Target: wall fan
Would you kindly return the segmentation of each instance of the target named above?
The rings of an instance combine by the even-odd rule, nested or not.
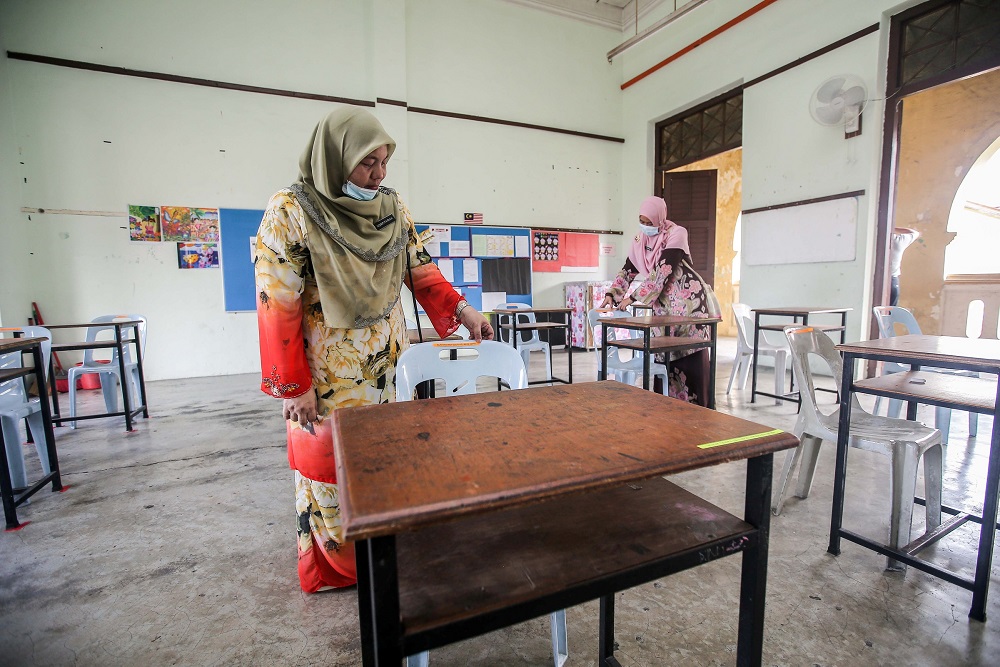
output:
[[[848,132],[852,132],[851,125],[858,125],[858,120],[868,100],[867,91],[862,78],[852,75],[837,75],[826,80],[815,90],[810,100],[810,113],[818,123],[829,126],[844,125]]]

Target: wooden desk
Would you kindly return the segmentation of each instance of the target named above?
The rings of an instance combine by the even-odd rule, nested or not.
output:
[[[752,368],[751,403],[755,402],[755,398],[759,394],[781,400],[792,401],[800,404],[800,399],[795,391],[790,395],[777,395],[757,390],[757,366],[760,330],[783,332],[785,326],[801,323],[807,326],[811,315],[819,315],[832,314],[840,316],[840,325],[812,325],[815,329],[829,332],[834,331],[840,331],[840,341],[842,345],[845,341],[847,313],[853,308],[790,307],[760,308],[754,309],[754,330]],[[793,319],[791,323],[773,324],[760,324],[761,315]],[[830,391],[822,388],[816,388],[820,391]]]
[[[643,331],[643,339],[616,340],[613,346],[643,352],[643,388],[648,390],[650,386],[650,365],[651,353],[665,353],[665,366],[669,378],[670,364],[669,353],[707,348],[710,350],[710,364],[707,405],[711,409],[715,409],[717,324],[721,322],[721,318],[707,318],[672,316],[644,316],[624,318],[601,318],[602,328],[602,363],[599,379],[606,380],[607,356],[607,327],[637,330]],[[665,328],[683,325],[705,325],[710,327],[710,335],[708,339],[692,337],[662,336],[652,336],[652,329],[659,327]]]
[[[839,556],[842,537],[972,591],[971,618],[984,622],[996,529],[1000,474],[1000,385],[996,378],[984,379],[918,371],[921,366],[927,366],[994,374],[1000,373],[1000,341],[924,335],[906,335],[871,341],[837,345],[844,355],[839,430],[829,552]],[[850,418],[849,402],[852,391],[908,401],[907,419],[915,420],[917,402],[993,415],[993,426],[982,516],[945,506],[941,510],[954,516],[931,533],[897,550],[842,528]],[[915,556],[922,549],[969,521],[980,524],[980,537],[975,577],[971,580]],[[857,359],[893,362],[910,365],[913,371],[854,381],[854,366]]]
[[[140,340],[140,320],[120,320],[111,322],[52,325],[45,325],[49,330],[76,329],[87,329],[95,327],[113,327],[115,335],[113,340],[61,343],[53,343],[51,349],[54,357],[57,352],[85,350],[114,349],[117,355],[123,403],[123,411],[111,412],[71,417],[61,417],[55,382],[52,383],[53,423],[59,424],[63,422],[119,416],[124,416],[126,421],[126,432],[132,432],[132,419],[141,412],[148,419],[148,409],[146,397]],[[125,355],[126,345],[134,345],[135,353],[135,362],[138,369],[140,405],[132,407],[128,380],[125,368]],[[124,337],[123,329],[132,329],[131,337]],[[50,376],[54,378],[54,369],[50,358]]]
[[[11,480],[6,455],[0,455],[0,490],[5,518],[6,530],[16,530],[24,525],[17,520],[16,508],[48,483],[52,482],[52,491],[63,491],[61,482],[51,414],[46,396],[47,391],[44,364],[41,345],[45,338],[23,338],[0,340],[0,354],[17,353],[31,353],[34,367],[0,370],[0,382],[18,379],[33,374],[35,375],[44,427],[46,432],[47,450],[51,471],[26,489],[15,492]],[[6,443],[0,431],[0,444],[5,451],[6,446],[20,447],[20,442]]]
[[[572,309],[564,307],[548,308],[533,308],[507,309],[496,309],[490,312],[493,326],[498,340],[500,339],[500,329],[511,330],[510,342],[517,349],[518,331],[546,331],[545,341],[549,343],[547,331],[557,329],[565,329],[566,335],[568,358],[568,379],[557,378],[553,376],[545,380],[529,381],[529,385],[536,384],[549,384],[553,382],[572,384],[572,355],[571,332],[571,317]],[[519,324],[516,314],[561,314],[565,317],[563,322],[523,322]],[[513,315],[509,324],[500,325],[500,315]],[[551,343],[548,351],[551,356]]]
[[[614,595],[618,591],[737,552],[743,553],[737,656],[739,665],[761,663],[773,452],[797,446],[793,435],[622,384],[607,381],[343,409],[338,412],[333,434],[345,538],[356,541],[363,665],[399,665],[402,658],[600,597],[600,665],[614,666]],[[659,478],[663,475],[748,458],[744,519],[740,519]],[[474,440],[467,437],[467,424],[503,424],[504,428],[479,429]],[[643,420],[604,420],[599,414],[644,414]]]

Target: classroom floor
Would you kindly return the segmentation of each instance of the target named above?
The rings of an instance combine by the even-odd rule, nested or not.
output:
[[[66,494],[39,493],[18,512],[26,528],[0,535],[0,663],[8,665],[361,665],[355,588],[306,596],[297,585],[292,474],[287,465],[279,403],[260,393],[255,375],[149,382],[151,416],[126,435],[122,419],[81,422],[78,430],[56,429]],[[834,446],[823,447],[812,495],[807,500],[789,499],[781,516],[772,518],[764,656],[766,665],[996,665],[1000,650],[1000,566],[994,565],[987,624],[968,619],[971,593],[918,571],[884,572],[885,558],[845,541],[839,558],[827,554]],[[621,593],[616,608],[618,658],[623,666],[734,665],[740,558],[728,558]],[[432,667],[466,666],[551,665],[548,619],[543,618],[431,652]],[[888,533],[888,460],[854,449],[850,455],[845,527],[876,537]],[[980,418],[979,439],[969,439],[967,416],[956,413],[946,454],[945,502],[981,508],[991,419]],[[796,407],[763,398],[751,406],[748,389],[724,395],[736,341],[720,340],[718,380],[720,410],[773,427],[792,429]],[[746,466],[740,462],[675,476],[685,487],[740,516]],[[596,601],[567,610],[571,667],[596,665],[598,610]],[[969,523],[924,554],[967,575],[974,569],[978,532]],[[596,379],[595,354],[576,352],[573,361],[576,381]],[[534,353],[529,378],[542,376],[541,355]],[[555,375],[565,372],[565,351],[554,354]],[[100,391],[86,391],[86,405],[99,406]],[[922,529],[922,512],[915,511],[914,534]],[[594,526],[594,549],[606,548]],[[763,371],[763,386],[774,385],[770,371]],[[933,422],[930,410],[920,418]]]

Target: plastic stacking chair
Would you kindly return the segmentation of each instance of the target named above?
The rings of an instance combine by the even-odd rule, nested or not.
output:
[[[516,343],[516,348],[520,353],[524,362],[525,368],[529,368],[529,356],[532,351],[544,351],[546,362],[546,379],[552,379],[551,356],[551,349],[549,343],[541,340],[537,330],[518,331],[518,339]],[[512,331],[503,327],[511,324],[512,318],[517,317],[517,325],[526,324],[534,324],[536,320],[535,314],[530,312],[522,313],[498,314],[499,329],[496,336],[498,340],[509,345]],[[528,304],[512,302],[499,305],[495,310],[509,310],[514,311],[531,308]]]
[[[873,415],[863,409],[853,393],[851,399],[850,446],[884,455],[890,458],[891,480],[891,504],[889,546],[900,549],[910,542],[911,523],[919,459],[924,458],[924,480],[926,500],[926,530],[930,531],[941,524],[942,462],[941,432],[916,422]],[[790,345],[794,373],[802,401],[794,432],[802,444],[787,455],[773,501],[772,512],[779,515],[785,501],[785,491],[794,470],[801,460],[796,497],[808,498],[816,467],[820,445],[824,440],[836,443],[838,438],[839,406],[830,414],[824,414],[817,405],[813,375],[810,365],[811,358],[817,357],[828,365],[834,378],[842,378],[842,358],[827,335],[815,328],[788,326],[784,331]],[[901,569],[905,567],[889,558],[888,569]]]
[[[117,350],[111,347],[111,361],[101,361],[94,358],[94,350],[85,350],[83,364],[68,369],[67,376],[69,387],[70,417],[76,417],[76,381],[78,375],[89,373],[99,373],[102,392],[107,413],[118,411],[119,384],[121,382]],[[88,327],[86,341],[93,342],[108,337],[99,337],[102,332],[112,331],[112,340],[115,327],[109,324],[116,321],[136,320],[141,322],[139,328],[141,353],[145,355],[146,329],[146,318],[139,315],[107,315],[94,318],[91,323],[110,325]],[[128,381],[130,403],[133,408],[140,403],[140,382],[137,362],[132,358],[131,344],[123,345],[125,353],[125,370]],[[131,328],[122,330],[123,338],[132,334]],[[68,422],[71,428],[76,428],[76,420]]]
[[[882,306],[873,308],[881,339],[897,335],[896,324],[902,326],[908,334],[920,335],[922,332],[912,313],[907,309],[896,306]],[[942,432],[942,443],[947,444],[949,435],[952,410],[946,407],[935,407],[935,427]],[[883,374],[888,374],[909,371],[909,366],[892,362],[883,362]],[[928,367],[920,369],[926,372],[936,372],[948,374],[978,377],[978,373]],[[900,417],[903,401],[896,399],[889,399],[887,413],[891,417]],[[969,412],[969,435],[973,437],[977,435],[978,423],[978,413]],[[873,411],[877,414],[880,410],[882,397],[878,397]]]
[[[396,371],[396,401],[411,401],[417,385],[428,380],[444,380],[446,389],[443,395],[451,396],[456,395],[475,394],[479,377],[485,376],[498,378],[512,389],[525,389],[528,385],[526,370],[519,354],[511,345],[493,341],[483,341],[478,344],[470,342],[464,344],[451,342],[443,345],[431,342],[414,345],[405,350],[398,360]],[[565,609],[550,614],[554,666],[561,667],[568,657]],[[429,655],[427,651],[407,657],[406,667],[428,667]],[[458,358],[452,358],[450,351],[459,350]]]
[[[637,380],[642,378],[643,368],[643,353],[633,351],[632,359],[622,360],[623,350],[616,346],[608,345],[608,369],[606,377],[628,384],[635,384]],[[592,309],[587,314],[588,320],[593,336],[593,340],[597,341],[601,326],[601,318],[632,317],[627,311],[601,311],[597,309]],[[651,361],[650,366],[650,378],[662,377],[662,393],[667,396],[668,390],[667,372],[665,365]],[[609,343],[616,340],[616,336],[625,331],[629,339],[642,338],[643,332],[635,330],[620,330],[609,327],[608,331]],[[595,349],[598,370],[600,374],[602,359],[601,346],[597,345]],[[650,387],[651,391],[656,383],[651,383]]]
[[[737,350],[726,393],[730,394],[735,379],[739,376],[738,390],[743,390],[746,386],[752,368],[753,358],[753,341],[754,321],[751,315],[752,309],[746,304],[738,303],[732,305],[738,333],[737,340]],[[788,349],[784,342],[777,344],[768,341],[763,331],[758,346],[758,355],[770,356],[774,357],[774,370],[775,374],[774,391],[775,395],[785,395],[784,387],[786,364]],[[775,399],[775,404],[780,404],[780,400]]]
[[[11,481],[13,488],[23,488],[28,486],[19,426],[20,421],[26,418],[44,474],[51,472],[47,446],[47,436],[42,416],[40,400],[47,400],[47,397],[29,398],[24,382],[25,377],[0,383],[0,419]],[[22,328],[23,336],[30,338],[45,338],[41,346],[44,366],[46,374],[48,369],[51,343],[51,335],[47,328],[37,326],[27,326]],[[22,367],[21,352],[0,355],[0,370],[17,369]]]

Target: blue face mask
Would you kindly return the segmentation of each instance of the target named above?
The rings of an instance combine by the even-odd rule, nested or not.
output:
[[[640,224],[640,228],[643,234],[650,237],[656,236],[660,231],[658,227],[654,226],[649,226]]]
[[[354,199],[362,201],[371,201],[378,193],[378,189],[373,190],[362,188],[350,181],[347,181],[342,188],[345,194]]]

